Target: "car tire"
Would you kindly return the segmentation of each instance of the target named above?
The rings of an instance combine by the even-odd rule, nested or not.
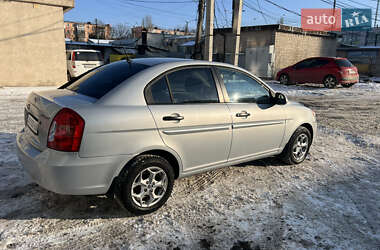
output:
[[[284,85],[290,85],[291,83],[289,76],[290,75],[285,74],[281,74],[279,78],[280,83]]]
[[[280,155],[280,159],[284,162],[291,165],[296,164],[303,162],[307,155],[309,151],[311,143],[311,133],[306,127],[300,126],[293,134],[285,147]]]
[[[342,87],[347,88],[349,88],[355,84],[353,83],[349,83],[351,84],[342,84]]]
[[[162,157],[155,155],[139,155],[131,163],[127,165],[120,175],[120,180],[119,191],[124,207],[130,212],[136,215],[141,215],[151,213],[163,206],[171,194],[174,182],[174,172],[172,167],[168,161]]]
[[[323,81],[324,86],[327,88],[332,89],[336,87],[337,85],[337,81],[335,77],[331,75],[329,75],[325,77]]]

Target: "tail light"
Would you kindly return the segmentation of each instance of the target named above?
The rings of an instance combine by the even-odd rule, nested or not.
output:
[[[73,65],[72,63],[72,68],[76,68],[74,61],[75,63],[75,52],[72,52],[72,59]]]
[[[58,112],[54,118],[50,126],[48,136],[47,147],[59,151],[74,152],[78,152],[80,147],[81,142],[85,123],[82,117],[78,115],[75,111],[67,108],[64,108]]]

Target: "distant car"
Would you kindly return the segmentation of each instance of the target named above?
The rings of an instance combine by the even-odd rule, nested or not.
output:
[[[323,84],[327,88],[335,88],[339,83],[344,87],[350,87],[359,81],[359,76],[357,68],[348,60],[346,58],[330,57],[315,57],[303,60],[293,65],[283,69],[278,72],[276,78],[281,84],[304,83],[312,83]]]
[[[172,191],[174,179],[196,174],[214,169],[270,156],[277,155],[288,164],[299,164],[305,159],[316,131],[316,120],[314,112],[299,103],[288,101],[282,93],[276,93],[261,80],[244,69],[227,64],[213,62],[168,58],[148,58],[119,61],[94,69],[78,79],[68,83],[58,89],[31,93],[28,97],[25,109],[25,127],[17,136],[18,158],[33,180],[43,187],[54,192],[64,194],[83,195],[112,193],[117,195],[128,210],[136,214],[144,214],[154,211],[164,204]]]
[[[66,52],[67,64],[67,72],[68,80],[75,78],[92,69],[102,65],[104,64],[103,57],[100,51],[92,50],[77,49],[75,50],[69,50]]]

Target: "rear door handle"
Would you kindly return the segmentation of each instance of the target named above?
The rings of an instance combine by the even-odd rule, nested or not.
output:
[[[241,111],[240,113],[236,113],[236,117],[245,117],[245,118],[249,116],[251,116],[249,115],[251,114],[246,111]]]
[[[165,121],[180,121],[184,119],[184,117],[177,113],[173,113],[175,114],[172,114],[168,116],[164,116],[163,119]]]

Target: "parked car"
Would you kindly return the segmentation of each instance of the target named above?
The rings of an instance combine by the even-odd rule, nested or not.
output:
[[[283,84],[302,83],[312,83],[323,84],[327,88],[335,88],[339,83],[344,87],[350,87],[359,81],[359,76],[357,68],[348,60],[346,58],[330,57],[315,57],[303,60],[293,65],[278,71],[276,79]]]
[[[299,103],[288,101],[282,93],[276,93],[261,80],[244,69],[227,64],[194,60],[162,58],[148,58],[120,61],[102,66],[54,90],[33,92],[28,96],[25,109],[25,127],[17,136],[18,156],[27,173],[41,186],[56,193],[76,195],[116,194],[127,209],[136,214],[144,214],[154,211],[163,205],[171,194],[175,179],[222,167],[276,155],[289,164],[298,164],[305,160],[316,131],[316,121],[314,112]]]
[[[67,72],[68,80],[75,78],[92,69],[102,65],[104,64],[103,57],[100,51],[93,50],[77,49],[75,50],[69,50],[66,52],[67,64]]]

